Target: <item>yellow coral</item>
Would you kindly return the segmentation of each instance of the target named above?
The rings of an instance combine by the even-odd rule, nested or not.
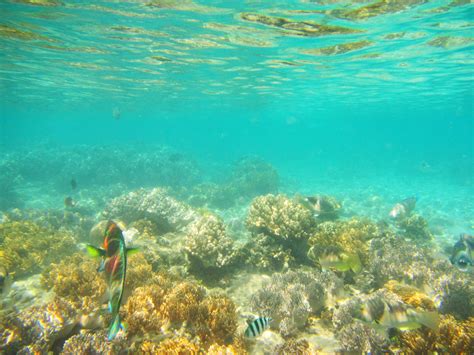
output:
[[[201,304],[198,321],[197,319],[198,334],[204,342],[212,342],[220,344],[230,343],[237,329],[237,320],[236,307],[233,301],[225,296],[213,295],[206,298]]]
[[[200,353],[200,346],[195,342],[190,341],[185,337],[182,336],[171,339],[167,339],[159,343],[147,340],[142,343],[140,347],[139,354],[165,354],[194,355]]]
[[[420,308],[424,310],[433,311],[437,309],[432,299],[415,287],[399,283],[398,281],[392,280],[385,284],[385,288],[390,291],[398,295],[405,303],[410,305],[416,308]]]
[[[97,271],[97,262],[86,256],[78,253],[65,258],[60,263],[51,265],[43,272],[41,281],[43,286],[47,289],[52,289],[56,295],[69,301],[85,313],[91,312],[100,308],[100,302],[106,290],[106,284],[102,277]]]
[[[439,353],[460,354],[470,354],[474,346],[474,318],[472,317],[465,321],[457,321],[452,315],[442,316],[440,323],[438,333],[426,328],[415,331],[400,333],[400,343],[405,350],[416,353],[430,353],[435,352]]]
[[[326,222],[319,224],[315,233],[309,238],[309,245],[312,246],[308,255],[310,258],[317,261],[318,259],[326,254],[357,253],[363,265],[367,263],[368,257],[368,241],[378,235],[379,231],[377,225],[370,221],[365,219],[352,218],[351,220],[346,221]]]
[[[128,333],[132,335],[136,334],[159,333],[163,322],[160,310],[160,306],[168,289],[169,285],[165,283],[166,284],[160,285],[156,284],[140,287],[134,290],[133,294],[129,297],[123,308],[125,315],[124,320],[128,325]]]
[[[161,309],[164,318],[171,323],[181,323],[185,321],[191,322],[197,319],[200,304],[205,296],[205,290],[196,284],[188,282],[183,282],[174,287],[172,291],[165,296]]]
[[[143,256],[142,252],[131,256],[127,260],[127,267],[126,282],[125,287],[128,293],[130,292],[138,286],[142,286],[152,281],[153,275],[152,267]]]
[[[64,256],[72,253],[75,249],[76,241],[69,233],[64,231],[58,232],[54,230],[40,226],[32,222],[25,221],[19,222],[7,222],[0,224],[0,244],[4,257],[0,261],[8,271],[16,273],[16,277],[19,277],[35,273],[51,263],[61,260]]]

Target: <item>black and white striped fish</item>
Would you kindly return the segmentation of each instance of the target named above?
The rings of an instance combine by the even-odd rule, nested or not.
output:
[[[247,328],[244,333],[245,337],[252,338],[258,336],[264,332],[264,330],[268,329],[269,325],[272,320],[272,318],[268,317],[258,317],[249,323]]]

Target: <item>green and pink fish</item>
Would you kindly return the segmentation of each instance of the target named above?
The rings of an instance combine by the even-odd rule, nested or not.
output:
[[[124,289],[127,265],[127,256],[136,251],[136,248],[126,248],[125,241],[121,230],[116,223],[112,221],[108,221],[104,235],[103,248],[98,248],[91,245],[87,245],[87,250],[90,255],[94,257],[101,257],[102,259],[98,271],[104,271],[108,290],[108,308],[112,316],[112,321],[109,328],[108,337],[109,340],[114,339],[119,331],[123,327],[120,320],[119,311],[121,305]]]

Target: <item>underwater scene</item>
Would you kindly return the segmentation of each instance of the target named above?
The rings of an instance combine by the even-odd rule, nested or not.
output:
[[[0,6],[0,354],[474,354],[474,4],[472,0],[101,0],[1,0]]]

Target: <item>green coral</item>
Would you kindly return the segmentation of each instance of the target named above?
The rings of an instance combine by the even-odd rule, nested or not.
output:
[[[64,230],[58,231],[43,227],[35,223],[27,221],[21,221],[19,222],[7,222],[0,224],[0,245],[3,257],[0,261],[8,271],[15,272],[16,277],[21,277],[33,274],[39,272],[46,266],[54,262],[60,261],[64,256],[72,254],[76,249],[76,241],[70,233]]]

